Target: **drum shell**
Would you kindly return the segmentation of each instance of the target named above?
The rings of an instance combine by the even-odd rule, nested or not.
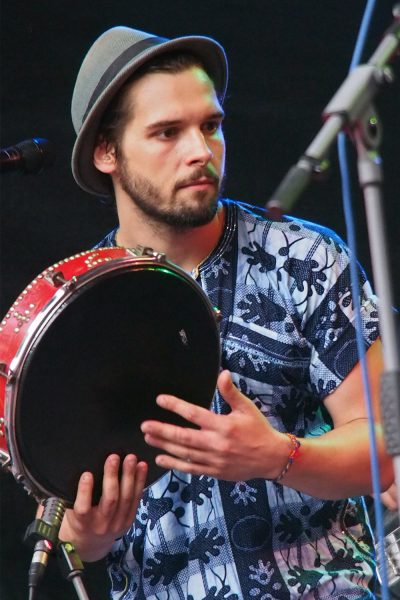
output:
[[[1,367],[0,378],[0,458],[3,462],[10,458],[7,441],[9,437],[9,420],[6,416],[6,395],[9,385],[13,385],[15,381],[15,375],[12,366],[22,352],[25,344],[31,340],[30,332],[43,326],[43,316],[50,301],[54,301],[54,294],[60,286],[54,283],[53,277],[62,269],[63,278],[71,284],[74,280],[107,261],[114,261],[119,259],[134,258],[123,248],[107,248],[100,251],[85,251],[61,260],[43,271],[21,292],[0,323],[0,363]],[[61,291],[63,297],[66,291]]]
[[[146,277],[157,268],[160,272],[175,275],[184,283],[185,294],[189,286],[196,296],[201,293],[201,303],[210,314],[210,319],[215,320],[214,311],[198,284],[179,268],[156,257],[139,257],[122,248],[108,248],[85,252],[63,260],[48,268],[31,282],[18,298],[2,321],[0,336],[0,358],[7,376],[0,377],[0,401],[6,423],[6,434],[2,438],[2,456],[11,459],[9,466],[17,480],[21,481],[29,492],[40,498],[56,495],[51,485],[42,481],[40,469],[35,468],[33,472],[26,464],[26,457],[32,453],[28,450],[21,451],[22,444],[16,432],[18,419],[19,392],[20,380],[30,371],[26,365],[40,348],[42,334],[46,336],[64,315],[81,292],[83,299],[92,285],[96,291],[100,282],[108,281],[113,277],[121,283],[123,273],[138,272],[143,269]],[[213,368],[212,381],[216,381],[219,365],[219,344],[216,352],[216,343],[220,344],[216,324],[212,344],[214,354],[218,354],[218,359]],[[67,504],[72,502],[72,492],[68,491]],[[211,398],[207,398],[208,406]]]

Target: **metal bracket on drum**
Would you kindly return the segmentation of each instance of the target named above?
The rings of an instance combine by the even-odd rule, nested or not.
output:
[[[134,248],[128,248],[127,251],[137,257],[144,257],[146,256],[154,258],[161,262],[166,262],[166,257],[165,253],[159,252],[150,247],[146,247],[141,245],[139,245]]]
[[[76,277],[74,277],[70,280],[66,279],[62,271],[57,271],[55,272],[51,272],[45,275],[44,279],[45,279],[55,287],[57,288],[63,285],[67,284],[68,289],[73,289],[76,285]]]
[[[15,375],[12,371],[7,369],[7,364],[3,362],[0,362],[0,376],[4,376],[7,381],[7,384],[12,383],[13,383],[15,379]]]
[[[3,417],[1,417],[0,420],[0,437],[5,437],[5,421]]]
[[[0,467],[5,470],[10,471],[11,463],[11,459],[10,455],[2,450],[0,450]]]

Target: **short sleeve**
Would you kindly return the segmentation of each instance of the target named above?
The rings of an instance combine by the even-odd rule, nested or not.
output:
[[[377,300],[361,266],[357,264],[359,288],[359,297],[353,298],[348,249],[339,238],[326,235],[322,238],[314,257],[318,265],[312,277],[319,273],[322,293],[318,293],[311,285],[305,316],[304,334],[311,348],[310,373],[310,381],[315,395],[321,400],[337,386],[349,373],[358,361],[358,355],[356,335],[356,310],[360,310],[363,340],[367,349],[379,336]]]

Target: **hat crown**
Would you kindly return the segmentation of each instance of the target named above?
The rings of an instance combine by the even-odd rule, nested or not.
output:
[[[103,33],[94,43],[85,57],[78,74],[72,98],[71,110],[73,123],[76,134],[80,130],[86,111],[95,89],[103,75],[116,59],[119,56],[126,50],[142,40],[154,37],[152,34],[136,30],[123,26],[117,26]]]

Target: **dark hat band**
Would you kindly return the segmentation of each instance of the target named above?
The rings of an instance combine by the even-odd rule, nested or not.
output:
[[[100,95],[121,71],[123,67],[139,54],[149,48],[170,41],[169,39],[160,37],[153,36],[142,40],[132,45],[119,55],[110,65],[102,76],[92,94],[82,120],[82,125],[84,122],[88,114]]]

